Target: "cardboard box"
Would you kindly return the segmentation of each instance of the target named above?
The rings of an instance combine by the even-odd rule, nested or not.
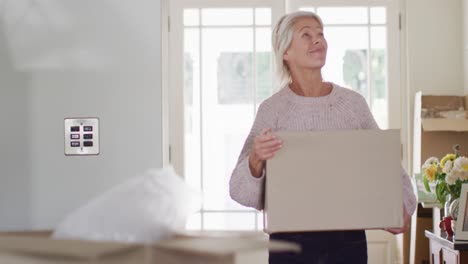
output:
[[[273,251],[299,251],[299,246],[290,243],[278,242],[269,242],[268,240],[244,236],[181,236],[150,245],[70,240],[55,240],[48,237],[46,233],[15,233],[0,235],[0,263],[18,264],[126,264],[227,264],[242,263],[249,260],[250,255],[259,251],[269,249]]]
[[[401,166],[401,147],[399,130],[339,130],[335,131],[303,132],[281,132],[277,134],[284,142],[282,148],[275,157],[267,162],[266,192],[265,201],[265,229],[267,233],[278,232],[328,230],[372,229],[403,226],[403,197]]]
[[[422,92],[417,92],[415,96],[414,129],[413,152],[413,174],[420,173],[421,165],[429,158],[433,156],[441,158],[448,153],[453,153],[453,146],[458,143],[461,148],[461,155],[468,156],[468,120],[465,115],[450,115],[442,113],[462,112],[466,113],[468,102],[468,96],[438,96],[422,95]]]

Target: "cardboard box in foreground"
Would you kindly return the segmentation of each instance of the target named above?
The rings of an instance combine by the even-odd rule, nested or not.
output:
[[[151,245],[128,244],[122,243],[88,241],[68,240],[53,240],[44,233],[16,234],[0,235],[0,263],[17,264],[145,264],[227,264],[242,263],[249,260],[249,256],[261,250],[284,251],[298,251],[299,247],[291,243],[271,242],[265,239],[238,236],[224,237],[181,237],[170,239]]]
[[[273,159],[267,162],[265,209],[265,228],[268,233],[277,232],[300,231],[369,229],[403,226],[403,197],[401,166],[401,147],[399,130],[342,130],[337,131],[303,132],[281,132],[277,134],[284,142],[282,148]]]

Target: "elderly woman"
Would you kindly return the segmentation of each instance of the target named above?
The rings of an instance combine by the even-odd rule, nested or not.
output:
[[[259,107],[255,121],[243,148],[230,180],[230,193],[232,198],[241,204],[261,210],[264,206],[265,162],[273,157],[282,148],[282,141],[273,132],[278,131],[301,131],[351,129],[379,129],[364,98],[360,94],[332,83],[323,81],[321,71],[326,61],[327,47],[322,21],[315,13],[300,11],[283,16],[278,22],[274,29],[272,41],[281,89],[262,103]],[[269,263],[367,263],[367,244],[364,230],[347,231],[300,232],[288,233],[272,233],[269,238],[299,243],[302,247],[302,254],[284,253],[270,253]],[[398,229],[386,229],[392,233],[397,234],[405,231],[417,204],[408,175],[402,170],[404,189],[404,213],[405,225]]]

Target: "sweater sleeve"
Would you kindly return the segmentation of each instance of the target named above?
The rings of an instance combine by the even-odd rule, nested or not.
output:
[[[251,173],[249,166],[249,155],[255,136],[259,134],[264,128],[270,128],[274,129],[275,122],[274,121],[274,114],[265,103],[260,104],[254,123],[248,136],[245,142],[237,163],[232,173],[229,185],[231,198],[241,204],[248,207],[252,207],[258,210],[262,210],[264,206],[265,169],[263,175],[259,178],[254,177]]]
[[[417,202],[416,198],[411,181],[408,175],[402,165],[401,170],[403,189],[403,200],[405,211],[411,216],[415,211],[417,206]],[[362,96],[359,95],[360,101],[357,105],[359,105],[358,116],[360,116],[361,126],[362,129],[379,129],[379,128],[365,100]]]

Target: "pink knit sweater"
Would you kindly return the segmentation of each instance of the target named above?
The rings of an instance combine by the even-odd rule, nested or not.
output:
[[[254,137],[260,133],[264,128],[270,128],[274,131],[303,131],[348,129],[379,129],[364,98],[359,94],[351,90],[333,84],[333,88],[330,94],[320,97],[306,97],[297,95],[287,86],[264,101],[259,107],[256,118],[239,158],[230,180],[230,194],[232,199],[243,205],[261,210],[264,208],[264,192],[265,174],[259,178],[252,177],[249,167],[249,154]],[[406,172],[402,169],[404,195],[403,199],[406,212],[411,216],[415,210],[417,203],[409,177]]]

